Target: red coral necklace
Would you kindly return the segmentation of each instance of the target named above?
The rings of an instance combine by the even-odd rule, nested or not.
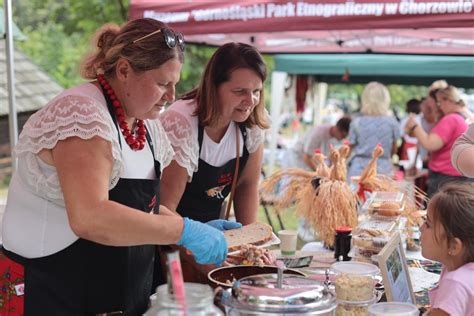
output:
[[[117,98],[112,88],[103,75],[97,75],[97,79],[99,83],[105,92],[108,96],[112,103],[119,126],[124,137],[127,143],[131,149],[136,151],[141,150],[145,147],[146,137],[147,130],[144,125],[144,121],[137,119],[135,126],[135,132],[132,134],[127,122],[125,120],[125,112],[120,101]]]

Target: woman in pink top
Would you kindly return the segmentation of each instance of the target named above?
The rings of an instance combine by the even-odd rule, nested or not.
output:
[[[444,115],[433,128],[429,134],[424,131],[417,123],[414,117],[410,117],[405,126],[407,133],[417,138],[422,147],[432,152],[428,166],[429,170],[428,183],[428,196],[430,197],[437,192],[441,184],[453,181],[470,181],[471,179],[464,177],[455,169],[451,163],[450,150],[457,138],[466,131],[468,126],[462,113],[464,110],[465,105],[463,101],[460,97],[458,91],[455,87],[451,85],[436,92],[436,97],[437,105]]]
[[[474,183],[449,183],[441,187],[440,191],[434,195],[428,206],[427,220],[421,228],[422,255],[426,258],[443,263],[443,269],[438,286],[429,292],[431,308],[428,316],[474,316],[474,230]]]

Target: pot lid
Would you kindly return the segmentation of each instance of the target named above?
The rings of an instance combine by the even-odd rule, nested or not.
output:
[[[378,267],[372,264],[363,262],[345,261],[341,261],[335,263],[331,265],[331,270],[337,274],[342,273],[361,275],[374,276],[380,273],[380,271]]]
[[[300,276],[291,276],[285,275],[283,279],[281,289],[278,285],[278,278],[277,274],[261,274],[243,278],[235,283],[232,289],[233,296],[237,299],[241,306],[243,305],[248,309],[259,311],[283,311],[287,312],[318,311],[325,312],[333,310],[336,307],[335,294],[331,291],[321,282]]]

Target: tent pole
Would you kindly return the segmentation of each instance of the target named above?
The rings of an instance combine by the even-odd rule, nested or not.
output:
[[[327,97],[328,85],[327,83],[321,82],[317,82],[315,85],[315,89],[316,91],[313,96],[313,101],[315,105],[314,108],[314,119],[313,121],[315,126],[320,125],[321,125],[322,121],[322,110],[325,106]]]
[[[15,94],[14,58],[13,43],[12,11],[11,0],[5,0],[4,4],[5,6],[5,20],[6,42],[6,54],[7,76],[8,95],[9,105],[9,130],[10,148],[12,160],[12,172],[16,170],[17,166],[17,160],[14,158],[13,151],[16,145],[18,138],[18,129]]]
[[[283,99],[284,91],[284,84],[287,74],[284,72],[276,71],[272,71],[271,94],[271,109],[270,107],[272,124],[271,127],[271,136],[269,146],[270,152],[269,161],[268,174],[272,174],[273,172],[275,161],[278,135],[278,131],[280,127],[279,117],[281,110],[281,104]]]

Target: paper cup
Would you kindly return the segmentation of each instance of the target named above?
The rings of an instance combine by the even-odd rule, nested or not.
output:
[[[278,233],[281,242],[280,243],[280,248],[282,255],[294,255],[296,251],[297,239],[297,232],[292,230],[280,230]]]

